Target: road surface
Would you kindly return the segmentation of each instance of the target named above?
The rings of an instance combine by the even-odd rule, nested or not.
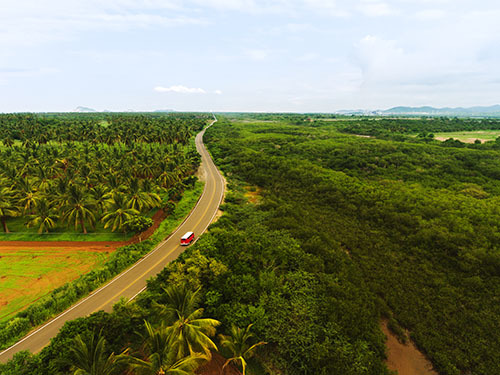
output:
[[[201,197],[194,209],[186,219],[166,240],[161,243],[152,251],[135,264],[117,276],[109,282],[53,319],[29,334],[14,345],[0,353],[0,363],[5,363],[16,353],[23,350],[28,350],[34,353],[38,352],[47,345],[52,337],[56,336],[63,324],[67,321],[86,316],[100,310],[111,311],[113,305],[122,297],[133,298],[146,288],[146,280],[156,275],[170,262],[176,259],[186,247],[180,246],[180,238],[186,231],[194,231],[196,238],[206,230],[215,217],[224,194],[224,181],[203,144],[203,137],[205,129],[196,136],[196,147],[202,158],[202,173],[205,177],[205,186]],[[214,120],[210,125],[217,121],[214,116]]]

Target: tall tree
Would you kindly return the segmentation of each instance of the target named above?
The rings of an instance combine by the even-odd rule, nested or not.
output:
[[[0,187],[0,220],[2,224],[5,233],[9,233],[9,231],[6,220],[19,215],[19,209],[15,202],[15,195],[13,190],[6,186],[2,186],[4,187]]]
[[[210,350],[217,350],[217,345],[209,338],[215,335],[216,327],[221,323],[214,319],[206,318],[202,318],[203,312],[203,308],[197,308],[199,297],[199,289],[192,291],[186,284],[179,286],[173,285],[165,289],[166,296],[166,302],[164,305],[154,304],[161,316],[165,319],[165,323],[169,325],[167,329],[170,335],[171,344],[175,346],[177,350],[177,358],[181,358],[187,355],[197,352],[202,353],[209,358],[212,356]]]
[[[123,224],[134,216],[139,214],[139,211],[128,207],[125,195],[122,193],[116,193],[110,198],[107,206],[106,211],[101,220],[104,224],[104,228],[112,227],[112,231],[119,229],[120,231],[123,227]]]
[[[199,353],[193,353],[187,356],[179,358],[177,356],[177,352],[171,344],[170,332],[164,327],[155,330],[149,322],[145,322],[146,334],[143,351],[147,354],[145,359],[141,359],[137,357],[130,357],[129,364],[134,373],[141,375],[194,375],[194,370],[207,358]]]
[[[69,185],[67,202],[63,209],[63,220],[67,221],[69,225],[74,224],[75,230],[79,224],[84,234],[87,233],[85,223],[95,226],[95,216],[93,212],[96,206],[94,201],[89,193],[84,191],[80,188],[73,184]]]
[[[74,346],[70,349],[73,362],[74,375],[109,375],[118,374],[123,367],[121,364],[127,362],[127,356],[123,353],[119,355],[112,353],[107,356],[105,348],[106,344],[105,339],[100,332],[97,336],[93,333],[88,337],[84,339],[79,335],[77,335],[74,341]]]
[[[30,227],[34,226],[38,227],[38,233],[49,232],[49,229],[55,228],[59,216],[54,212],[50,206],[50,202],[46,198],[42,198],[38,203],[35,213],[29,217],[29,221],[27,222],[27,226]]]
[[[222,346],[228,349],[231,353],[232,357],[228,358],[224,365],[223,364],[222,372],[231,362],[240,363],[242,368],[242,374],[246,375],[247,360],[254,355],[257,347],[266,344],[266,342],[260,342],[253,344],[249,344],[253,335],[250,331],[252,324],[243,329],[232,325],[230,335],[231,336],[219,335]]]

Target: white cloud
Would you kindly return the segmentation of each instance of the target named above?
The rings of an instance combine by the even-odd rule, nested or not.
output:
[[[336,0],[303,0],[304,6],[305,4],[306,9],[311,9],[331,16],[340,17],[349,17],[352,13],[344,7],[343,8],[339,7]]]
[[[419,19],[424,20],[435,20],[444,18],[446,14],[443,10],[437,9],[428,9],[417,12],[415,16]]]
[[[154,88],[154,91],[161,92],[172,92],[186,94],[205,94],[207,93],[204,89],[200,88],[189,88],[185,86],[179,85],[173,85],[175,86],[166,87],[158,86]]]
[[[318,59],[320,56],[319,54],[310,52],[302,55],[296,58],[297,61],[302,62],[310,62]]]
[[[387,16],[392,15],[398,13],[393,9],[386,3],[381,1],[375,0],[364,0],[356,7],[360,12],[369,17],[374,17]]]
[[[245,54],[250,58],[255,61],[260,61],[267,60],[265,59],[269,56],[269,52],[267,50],[259,49],[247,49],[246,51],[245,49]]]
[[[77,0],[49,0],[41,2],[33,0],[19,0],[11,4],[2,4],[2,10],[0,14],[0,46],[38,45],[37,44],[77,39],[80,34],[90,31],[121,31],[156,27],[161,28],[210,23],[204,17],[193,17],[191,13],[182,14],[182,12],[165,14],[167,10],[180,9],[174,2],[153,0],[134,1],[128,0],[109,0],[103,1],[89,0],[85,1]]]
[[[218,95],[222,95],[222,91],[220,90],[215,90],[214,93]]]

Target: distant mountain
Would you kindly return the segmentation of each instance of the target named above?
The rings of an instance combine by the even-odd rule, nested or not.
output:
[[[430,106],[414,107],[407,107],[401,106],[387,109],[379,112],[385,115],[423,115],[438,116],[442,115],[451,116],[500,116],[500,105],[494,105],[492,106],[479,106],[464,108],[463,107],[451,108],[447,107],[443,108],[435,108]]]
[[[96,110],[88,107],[79,106],[77,107],[72,111],[75,112],[87,112],[85,113],[92,112],[97,112]]]

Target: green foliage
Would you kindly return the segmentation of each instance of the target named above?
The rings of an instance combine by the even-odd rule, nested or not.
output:
[[[110,375],[117,374],[123,371],[121,364],[126,361],[126,356],[123,354],[117,356],[113,352],[107,356],[105,351],[106,341],[101,332],[97,335],[93,333],[84,337],[79,334],[74,338],[74,345],[70,347],[72,362],[74,371],[74,375]]]
[[[229,350],[232,357],[228,358],[222,369],[222,373],[225,367],[232,362],[240,363],[242,368],[242,375],[246,374],[247,361],[255,354],[257,347],[267,344],[264,342],[260,342],[252,344],[250,342],[253,335],[250,331],[252,324],[249,324],[246,328],[242,329],[233,325],[231,327],[230,336],[220,335],[221,345]]]
[[[500,372],[496,354],[500,351],[500,337],[495,333],[500,309],[497,297],[500,293],[500,251],[498,246],[500,151],[493,145],[448,144],[431,141],[427,135],[447,128],[497,126],[496,120],[426,120],[355,119],[333,123],[301,124],[293,121],[244,123],[220,121],[207,131],[206,139],[212,153],[227,175],[240,179],[243,185],[256,185],[263,189],[263,199],[259,206],[236,210],[230,203],[212,235],[220,239],[211,255],[222,261],[234,275],[218,286],[223,295],[212,294],[220,303],[208,312],[222,320],[242,326],[255,320],[255,331],[259,338],[278,346],[268,357],[288,372],[330,369],[330,373],[375,373],[368,363],[376,364],[384,351],[378,327],[377,299],[382,299],[393,314],[393,326],[408,329],[412,338],[441,374],[473,373],[495,374]],[[253,240],[263,225],[269,231],[266,237],[281,242],[284,230],[307,256],[294,272],[284,273],[288,266],[266,268],[266,239]],[[337,128],[355,133],[377,135],[386,139],[375,139],[339,134]],[[395,136],[403,132],[426,133],[425,139]],[[285,253],[280,249],[272,259],[278,263]],[[252,309],[248,305],[257,298],[265,299]],[[260,313],[263,308],[266,325],[258,323]],[[253,252],[260,255],[250,262],[245,261]],[[238,260],[231,262],[229,255],[237,251]],[[315,259],[313,268],[305,266],[310,258]],[[260,219],[249,221],[251,211]],[[315,327],[314,322],[322,322],[321,329]]]
[[[151,218],[137,215],[138,216],[134,216],[130,219],[124,222],[124,228],[126,231],[133,232],[139,232],[139,233],[144,231],[153,225],[153,221]]]

